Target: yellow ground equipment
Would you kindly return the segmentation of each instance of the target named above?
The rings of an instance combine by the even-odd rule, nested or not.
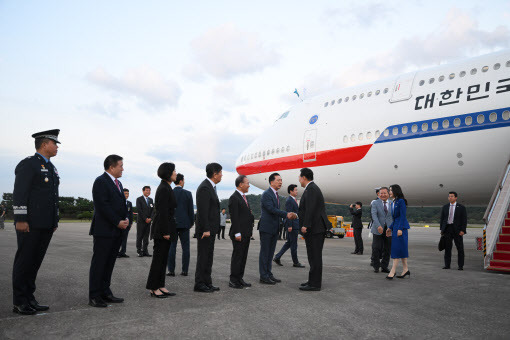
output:
[[[344,224],[344,221],[343,216],[328,215],[328,219],[331,223],[332,225],[332,229],[328,230],[327,235],[328,238],[334,238],[332,237],[336,236],[339,238],[343,238],[345,236],[346,230],[350,228],[350,225],[348,225]]]

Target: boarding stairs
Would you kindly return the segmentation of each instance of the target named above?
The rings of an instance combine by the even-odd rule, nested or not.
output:
[[[484,268],[491,271],[502,272],[510,272],[510,159],[506,165],[492,196],[484,216],[485,227],[484,228]]]

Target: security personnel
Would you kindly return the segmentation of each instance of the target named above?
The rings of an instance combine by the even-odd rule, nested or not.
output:
[[[15,256],[13,270],[13,312],[28,315],[34,314],[38,311],[48,310],[49,306],[40,305],[34,297],[36,276],[43,260],[53,234],[58,226],[59,214],[58,203],[59,199],[58,188],[60,181],[57,168],[50,162],[50,158],[57,155],[59,129],[34,133],[36,152],[34,156],[27,157],[18,164],[15,170],[15,181],[13,195],[13,209],[18,248]]]

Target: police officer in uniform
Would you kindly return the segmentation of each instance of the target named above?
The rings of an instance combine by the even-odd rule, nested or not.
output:
[[[34,133],[36,152],[34,156],[27,157],[18,164],[15,170],[15,181],[13,195],[13,209],[18,248],[15,256],[13,270],[13,312],[28,315],[34,314],[38,311],[48,310],[49,306],[40,305],[34,296],[36,278],[53,234],[58,227],[59,213],[58,207],[59,199],[58,188],[60,181],[57,169],[49,159],[57,155],[59,129]]]

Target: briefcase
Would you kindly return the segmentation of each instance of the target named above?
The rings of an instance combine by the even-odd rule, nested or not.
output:
[[[444,250],[445,249],[446,241],[444,234],[443,236],[441,236],[438,246],[438,249],[440,252]]]

